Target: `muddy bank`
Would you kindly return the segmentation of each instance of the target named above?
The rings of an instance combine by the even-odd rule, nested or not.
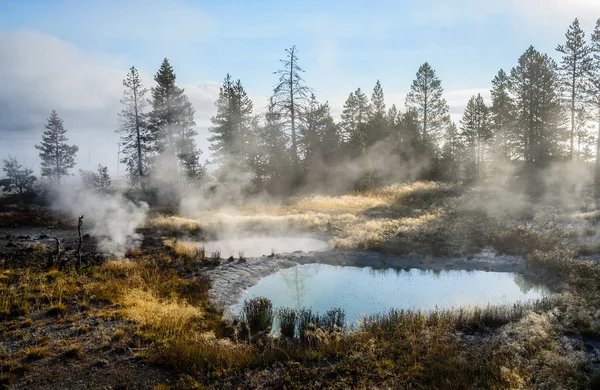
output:
[[[388,255],[375,252],[345,252],[335,251],[283,254],[270,257],[249,258],[244,262],[235,261],[225,262],[218,266],[205,271],[213,283],[209,292],[209,298],[212,303],[225,309],[225,315],[228,316],[227,308],[236,302],[245,290],[256,283],[262,278],[283,269],[301,264],[318,263],[347,266],[367,266],[375,268],[411,268],[433,270],[478,270],[485,271],[523,273],[527,271],[524,259],[519,256],[506,255],[496,256],[494,250],[490,248],[486,248],[479,253],[468,257],[436,257],[413,254],[401,256]]]

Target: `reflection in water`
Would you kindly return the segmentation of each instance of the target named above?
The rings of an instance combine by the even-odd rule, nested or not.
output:
[[[257,257],[269,255],[272,253],[291,253],[295,251],[305,251],[303,252],[318,251],[328,249],[328,245],[325,241],[307,237],[273,236],[250,236],[210,241],[203,243],[198,243],[199,246],[204,246],[206,253],[209,254],[219,250],[223,259],[232,256],[237,258],[241,252],[245,257]]]
[[[321,264],[305,264],[286,269],[261,279],[258,284],[248,289],[237,304],[231,307],[232,313],[239,313],[244,300],[257,296],[263,296],[272,300],[274,307],[308,308],[323,313],[333,307],[340,307],[346,311],[347,318],[352,322],[366,314],[373,314],[387,311],[392,308],[405,309],[427,309],[494,304],[505,304],[523,300],[536,299],[549,294],[547,290],[528,281],[518,274],[478,271],[433,270],[381,268],[340,266]]]

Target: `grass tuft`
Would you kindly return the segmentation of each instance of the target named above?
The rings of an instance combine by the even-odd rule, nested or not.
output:
[[[270,300],[264,297],[256,297],[249,300],[246,300],[243,305],[243,314],[245,322],[248,324],[252,335],[253,335],[266,330],[272,326],[274,315],[272,304]]]

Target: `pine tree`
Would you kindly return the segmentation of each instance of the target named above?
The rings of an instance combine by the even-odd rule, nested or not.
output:
[[[463,161],[463,154],[464,144],[456,126],[453,122],[450,122],[444,136],[445,140],[442,150],[441,164],[442,172],[442,176],[445,180],[452,181],[458,180],[461,176],[461,168]]]
[[[34,146],[40,151],[39,155],[42,160],[41,167],[42,167],[41,174],[44,177],[48,177],[53,185],[59,185],[63,176],[69,175],[69,170],[75,166],[75,158],[79,146],[67,144],[68,139],[66,135],[67,131],[64,127],[62,119],[58,116],[57,112],[53,110],[45,127],[46,129],[43,134],[41,143]]]
[[[275,105],[283,120],[289,124],[292,144],[292,159],[295,173],[298,174],[299,160],[297,134],[298,119],[301,115],[310,91],[301,75],[304,71],[298,64],[297,50],[294,45],[290,49],[286,49],[287,58],[279,61],[283,64],[283,68],[275,72],[279,76],[278,83],[274,89],[274,99]]]
[[[391,135],[398,123],[399,115],[400,113],[397,108],[395,104],[391,104],[393,105],[388,109],[386,116],[386,120],[389,134]]]
[[[470,151],[470,164],[472,171],[471,177],[480,178],[483,164],[486,145],[492,135],[489,124],[488,109],[480,93],[476,96],[473,96],[469,99],[461,120],[461,135],[465,141]]]
[[[287,174],[290,170],[292,163],[289,152],[287,148],[288,140],[288,136],[283,129],[280,116],[274,100],[271,96],[269,100],[267,111],[264,117],[264,125],[259,128],[258,141],[259,154],[258,159],[258,179],[263,182],[265,187],[272,192],[278,192],[288,188],[289,180],[287,180]]]
[[[149,129],[157,141],[155,147],[158,152],[171,157],[173,161],[177,161],[177,166],[168,167],[175,176],[182,170],[189,179],[201,175],[203,171],[199,161],[200,151],[196,148],[195,139],[196,135],[194,117],[195,111],[184,92],[184,89],[175,86],[176,76],[168,60],[166,57],[154,78],[157,85],[151,89],[152,95],[152,110],[149,114]]]
[[[323,162],[330,166],[336,159],[340,142],[337,127],[330,113],[330,108],[328,103],[320,104],[312,93],[303,120],[304,124],[300,129],[299,140],[304,156],[304,163],[305,169],[310,170],[311,168],[320,169]]]
[[[219,97],[216,103],[217,111],[216,115],[210,119],[213,125],[209,130],[213,135],[208,139],[211,144],[210,148],[213,152],[214,162],[220,164],[223,169],[235,169],[239,171],[247,171],[252,165],[253,138],[252,130],[254,118],[252,114],[253,104],[244,89],[239,79],[235,83],[228,73],[219,92]]]
[[[491,90],[491,96],[492,104],[490,108],[490,125],[493,136],[494,150],[499,158],[505,161],[509,161],[516,157],[515,112],[514,102],[510,92],[510,77],[501,69],[492,81],[493,88]]]
[[[583,104],[585,101],[586,81],[592,66],[591,48],[585,43],[585,33],[580,27],[577,17],[570,26],[566,34],[566,41],[565,45],[558,45],[556,50],[563,54],[560,67],[561,85],[567,92],[568,99],[571,118],[570,135],[570,159],[573,160],[574,150],[575,126],[576,106]]]
[[[516,117],[516,124],[518,139],[518,150],[520,155],[529,167],[543,167],[564,157],[563,143],[566,139],[560,98],[558,68],[555,62],[545,54],[541,54],[531,46],[519,59],[518,65],[511,70],[511,92],[515,97]]]
[[[355,113],[355,121],[353,130],[349,135],[348,149],[350,157],[355,158],[365,154],[368,146],[368,139],[369,123],[372,117],[372,108],[366,95],[359,87],[354,93]]]
[[[138,71],[135,67],[131,67],[123,83],[124,89],[123,97],[121,103],[126,106],[119,114],[119,128],[116,132],[121,135],[121,141],[123,156],[122,163],[126,164],[129,177],[134,184],[139,183],[144,190],[145,188],[145,182],[144,177],[148,171],[148,160],[152,151],[153,143],[153,139],[148,127],[146,109],[147,101],[145,96],[148,90],[143,87]]]
[[[406,98],[406,104],[407,110],[416,110],[419,114],[419,124],[421,129],[423,142],[434,145],[441,139],[450,119],[449,114],[449,107],[446,101],[443,97],[443,90],[440,79],[436,76],[435,72],[427,62],[419,67],[416,77],[411,86],[411,89]]]
[[[590,126],[589,124],[592,118],[585,106],[581,105],[576,109],[575,122],[575,143],[576,141],[575,156],[576,160],[583,161],[590,161],[593,159],[595,146],[594,143],[596,138],[589,132]]]
[[[21,196],[32,189],[33,185],[37,178],[33,175],[33,171],[27,168],[23,168],[21,164],[19,164],[16,158],[9,155],[8,159],[3,160],[3,169],[8,179],[2,183],[3,187],[3,191],[10,192],[14,190],[18,191]]]
[[[422,139],[422,135],[419,123],[419,113],[414,109],[409,109],[404,113],[399,115],[398,123],[396,127],[396,149],[398,154],[404,161],[409,162],[409,161],[420,162],[426,158],[425,153],[426,148]]]
[[[589,76],[588,93],[588,101],[594,108],[594,116],[597,123],[596,148],[595,153],[595,183],[597,192],[600,196],[600,19],[598,19],[591,40],[591,48],[593,52],[593,58],[592,69]]]
[[[351,92],[345,102],[342,111],[340,118],[340,124],[341,140],[344,145],[348,145],[350,142],[351,136],[355,133],[358,126],[358,109],[357,100],[353,92]]]
[[[378,79],[371,95],[371,115],[369,119],[368,127],[366,137],[366,142],[367,148],[377,142],[385,139],[389,134],[388,122],[386,116],[386,108],[383,90]]]

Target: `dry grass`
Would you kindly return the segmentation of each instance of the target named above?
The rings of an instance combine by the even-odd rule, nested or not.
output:
[[[178,299],[160,299],[153,292],[136,289],[125,294],[123,302],[125,306],[124,314],[126,318],[135,322],[143,328],[153,330],[157,332],[162,336],[167,338],[178,335],[185,331],[190,330],[196,322],[203,318],[203,312],[199,308],[189,305],[186,301]]]

